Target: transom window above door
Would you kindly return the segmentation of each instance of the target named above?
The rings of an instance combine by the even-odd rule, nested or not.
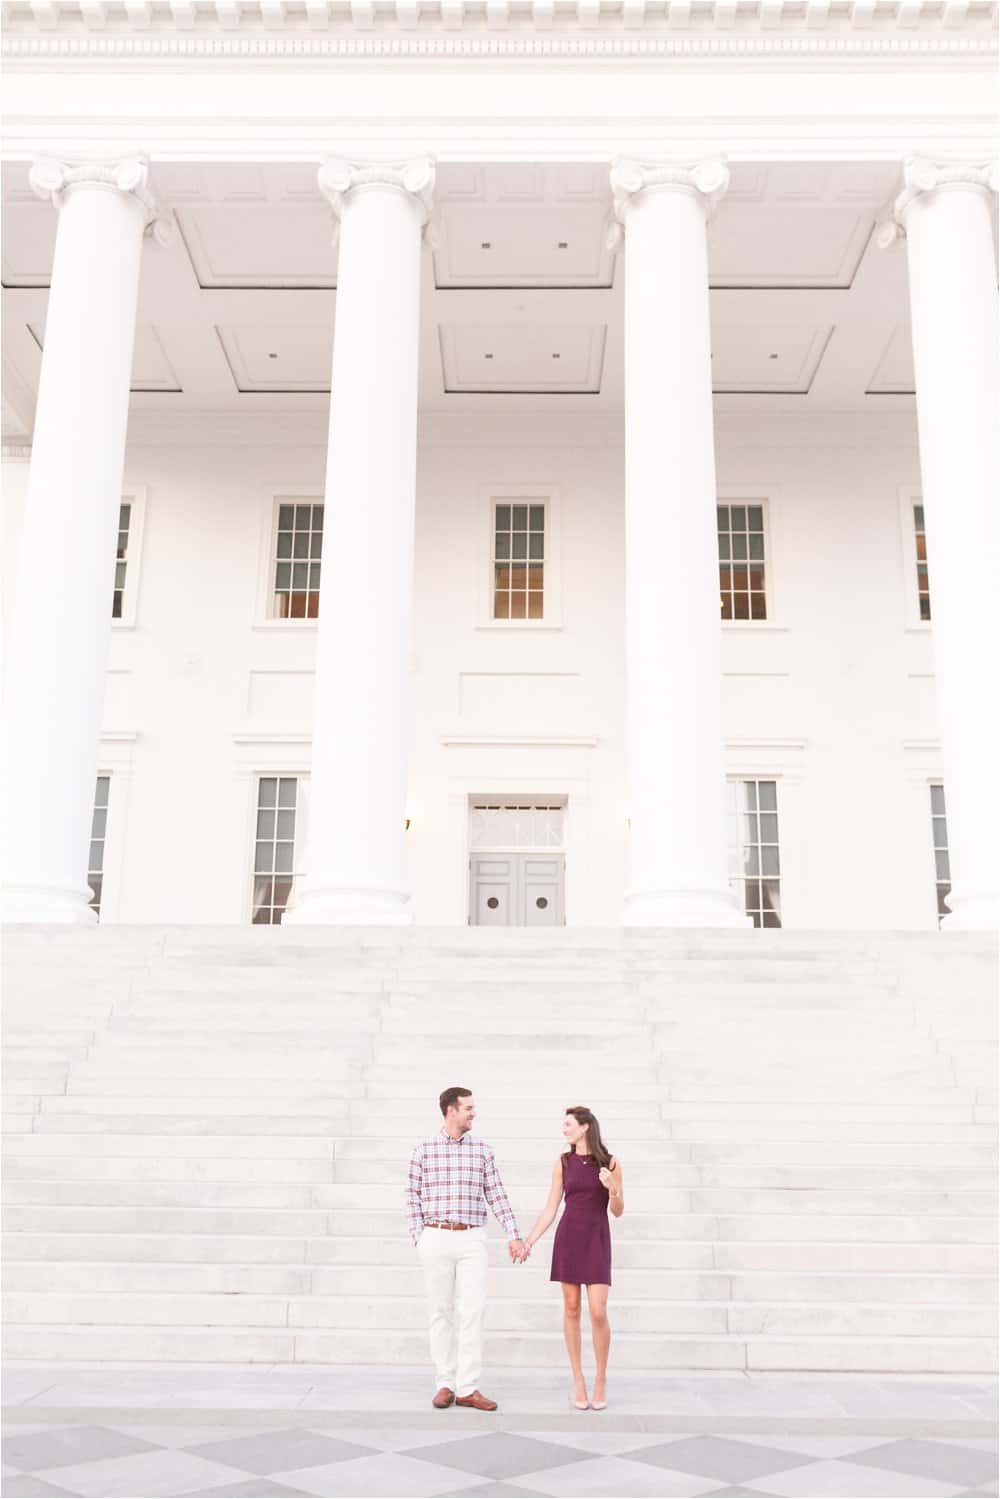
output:
[[[487,801],[473,801],[470,806],[469,838],[471,850],[559,848],[564,845],[566,804],[559,802],[527,802]]]

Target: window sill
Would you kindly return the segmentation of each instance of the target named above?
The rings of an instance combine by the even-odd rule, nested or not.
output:
[[[479,631],[496,631],[519,632],[545,630],[550,631],[558,631],[564,628],[563,623],[543,620],[499,620],[476,624],[474,628]]]
[[[721,625],[724,632],[742,632],[764,634],[776,634],[789,633],[789,627],[767,620],[722,620]]]
[[[922,635],[930,634],[932,630],[932,621],[916,621],[904,627],[904,633]]]
[[[258,620],[251,625],[251,629],[257,631],[286,631],[295,632],[307,629],[314,630],[318,627],[318,619],[272,619],[270,620]]]
[[[134,631],[136,627],[135,619],[112,619],[112,629],[114,632],[123,631]]]

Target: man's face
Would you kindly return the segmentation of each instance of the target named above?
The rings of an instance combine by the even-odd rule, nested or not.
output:
[[[453,1120],[456,1128],[463,1134],[470,1130],[475,1116],[474,1098],[470,1095],[459,1099],[455,1105],[449,1109],[449,1114]]]

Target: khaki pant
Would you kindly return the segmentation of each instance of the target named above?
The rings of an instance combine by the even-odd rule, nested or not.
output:
[[[429,1311],[430,1352],[435,1369],[436,1389],[447,1387],[463,1398],[477,1389],[481,1378],[483,1327],[486,1299],[487,1259],[486,1228],[482,1227],[461,1231],[425,1228],[417,1244],[417,1252],[423,1268]]]

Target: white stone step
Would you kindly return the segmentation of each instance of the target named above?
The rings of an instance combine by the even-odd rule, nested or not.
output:
[[[875,1214],[808,1214],[801,1212],[713,1215],[684,1211],[669,1213],[627,1211],[614,1227],[613,1236],[622,1241],[647,1240],[689,1240],[814,1242],[951,1243],[991,1245],[996,1243],[996,1226],[991,1216],[967,1216],[954,1213],[946,1216]],[[399,1232],[400,1212],[329,1210],[329,1231],[332,1236],[385,1237]],[[56,1216],[63,1210],[68,1220],[72,1216],[69,1210],[35,1208],[9,1211],[9,1227],[19,1227],[17,1212]],[[98,1210],[75,1209],[80,1216]],[[85,1224],[66,1222],[67,1228]],[[134,1209],[136,1221],[143,1210]],[[539,1210],[530,1205],[528,1215]]]
[[[49,1185],[77,1183],[90,1185],[94,1191],[107,1193],[109,1186],[136,1183],[215,1183],[231,1185],[245,1183],[293,1185],[332,1182],[336,1177],[331,1158],[247,1157],[230,1156],[210,1157],[180,1155],[99,1157],[84,1153],[74,1156],[19,1155],[12,1144],[4,1155],[3,1170],[7,1189],[29,1184],[41,1190]]]
[[[642,1241],[621,1239],[614,1244],[614,1271],[692,1271],[854,1274],[937,1273],[995,1275],[998,1261],[996,1246],[961,1243],[945,1243],[755,1242],[678,1240]],[[408,1238],[378,1239],[342,1235],[309,1242],[309,1262],[319,1265],[370,1265],[413,1266],[415,1255]],[[504,1246],[498,1241],[490,1243],[491,1264],[501,1266],[507,1262]]]
[[[3,1317],[6,1326],[108,1325],[154,1328],[181,1325],[212,1327],[334,1329],[349,1333],[374,1330],[393,1335],[424,1332],[428,1318],[424,1296],[376,1295],[370,1297],[197,1294],[14,1292],[4,1296]],[[612,1322],[618,1338],[639,1334],[706,1335],[733,1334],[801,1337],[832,1336],[986,1338],[983,1313],[976,1307],[795,1303],[749,1307],[741,1302],[634,1300],[615,1297]],[[529,1299],[493,1298],[487,1307],[488,1332],[527,1335],[550,1332],[562,1312],[554,1291],[547,1285]]]
[[[758,1142],[679,1142],[675,1140],[632,1140],[628,1148],[629,1161],[657,1160],[663,1163],[704,1163],[721,1166],[748,1163],[754,1166],[793,1164],[809,1170],[829,1165],[916,1166],[975,1169],[994,1172],[998,1153],[991,1141],[963,1146],[948,1142],[891,1141],[875,1146],[870,1142],[835,1139],[799,1141],[780,1138]],[[336,1139],[337,1162],[386,1160],[395,1163],[407,1160],[415,1142],[413,1136],[398,1134],[361,1136],[357,1134]],[[504,1136],[491,1129],[490,1139],[505,1162],[538,1160],[538,1142],[524,1136]]]
[[[188,1134],[179,1139],[171,1134],[120,1132],[74,1134],[68,1130],[58,1133],[37,1133],[10,1143],[6,1146],[21,1159],[47,1159],[71,1152],[78,1157],[101,1159],[124,1157],[144,1158],[167,1155],[183,1159],[301,1158],[332,1162],[334,1155],[334,1137],[328,1134],[272,1134],[263,1141],[255,1135],[243,1132],[232,1135],[212,1132]]]
[[[907,1338],[879,1340],[842,1338],[788,1339],[723,1335],[713,1338],[694,1338],[683,1335],[635,1334],[618,1338],[615,1365],[622,1369],[745,1369],[912,1371],[927,1372],[990,1371],[994,1348],[989,1339]],[[276,1329],[134,1328],[115,1326],[92,1328],[71,1326],[31,1327],[11,1325],[5,1332],[7,1358],[151,1361],[204,1361],[346,1363],[378,1362],[385,1352],[383,1332],[308,1332]],[[491,1367],[561,1367],[565,1354],[560,1333],[493,1334],[486,1339],[485,1360]],[[400,1362],[418,1365],[426,1361],[426,1334],[414,1332],[393,1340]]]
[[[281,1184],[274,1180],[265,1182],[197,1181],[181,1180],[159,1181],[146,1178],[126,1181],[90,1180],[6,1180],[2,1196],[6,1207],[70,1207],[75,1206],[105,1208],[154,1207],[260,1208],[305,1209],[330,1206],[317,1195],[328,1188],[311,1184]]]
[[[231,1234],[104,1231],[100,1232],[56,1232],[48,1226],[37,1232],[6,1232],[5,1255],[8,1262],[26,1261],[35,1262],[121,1261],[158,1263],[162,1261],[214,1264],[302,1264],[306,1262],[308,1239],[305,1235],[290,1238],[251,1232],[242,1237]],[[409,1248],[408,1242],[400,1241],[400,1249]]]
[[[171,1100],[200,1097],[207,1099],[237,1098],[311,1101],[314,1105],[325,1099],[359,1098],[368,1096],[366,1086],[356,1071],[332,1079],[317,1069],[318,1075],[256,1076],[252,1074],[241,1076],[198,1075],[194,1076],[152,1075],[139,1077],[131,1073],[99,1076],[88,1073],[81,1076],[74,1068],[67,1079],[64,1096],[69,1099],[87,1097],[102,1099],[143,1097],[161,1099],[165,1106],[171,1106]]]
[[[149,1097],[142,1092],[119,1096],[103,1094],[77,1093],[48,1097],[43,1101],[43,1118],[88,1115],[106,1117],[119,1115],[134,1116],[157,1115],[167,1110],[176,1116],[199,1115],[206,1117],[224,1117],[235,1114],[253,1114],[261,1108],[261,1098],[248,1090],[221,1098],[208,1089],[195,1095],[179,1094]],[[267,1098],[268,1117],[272,1119],[311,1118],[321,1114],[327,1121],[350,1119],[351,1099],[331,1090],[321,1097],[313,1095],[310,1089],[305,1094],[275,1094]]]
[[[969,1190],[989,1193],[995,1189],[996,1172],[987,1165],[980,1169],[885,1165],[868,1167],[835,1164],[806,1166],[745,1163],[723,1168],[676,1161],[665,1162],[657,1157],[657,1183],[665,1188],[718,1187],[743,1189],[852,1190],[879,1192],[888,1189],[932,1191],[948,1194]],[[343,1184],[401,1184],[405,1176],[404,1157],[367,1159],[351,1155],[341,1156],[339,1152],[331,1179]],[[527,1161],[516,1161],[509,1149],[503,1149],[501,1163],[509,1190],[520,1189]],[[637,1167],[649,1165],[647,1157],[640,1161],[631,1146],[628,1161],[628,1192],[631,1206],[633,1181],[644,1180],[647,1172],[638,1172]],[[549,1177],[544,1165],[532,1178],[535,1188],[547,1189]]]
[[[8,1262],[3,1275],[6,1292],[28,1292],[114,1294],[141,1292],[163,1295],[175,1292],[196,1294],[219,1293],[229,1296],[256,1295],[306,1295],[312,1288],[314,1275],[331,1273],[305,1264],[267,1264],[185,1263],[100,1261],[64,1262],[51,1260],[41,1264],[18,1261]],[[728,1286],[728,1277],[718,1277]]]
[[[917,1305],[989,1307],[996,1303],[997,1287],[994,1277],[950,1274],[778,1274],[766,1272],[735,1274],[662,1270],[623,1270],[614,1267],[614,1298],[675,1302],[730,1301],[750,1304],[779,1302],[839,1304],[861,1302]],[[86,1293],[229,1294],[342,1297],[372,1297],[381,1294],[385,1277],[378,1266],[344,1264],[335,1267],[161,1263],[90,1262],[34,1264],[13,1261],[4,1276],[6,1292]],[[529,1267],[493,1267],[489,1288],[490,1300],[548,1294],[546,1245],[537,1250]],[[412,1255],[410,1264],[396,1266],[392,1279],[392,1295],[423,1297],[423,1272]],[[543,1284],[536,1284],[540,1265]],[[530,1288],[526,1290],[527,1275],[533,1276]]]
[[[8,1208],[4,1215],[7,1232],[66,1234],[71,1233],[139,1234],[283,1237],[317,1235],[328,1231],[330,1214],[324,1210],[298,1209],[212,1208],[130,1207],[34,1206]],[[393,1228],[399,1233],[399,1214]]]
[[[346,1108],[344,1104],[334,1115],[329,1109],[313,1114],[237,1114],[221,1107],[213,1113],[202,1111],[188,1114],[164,1113],[116,1112],[111,1108],[100,1114],[75,1113],[45,1113],[33,1116],[34,1132],[73,1136],[142,1132],[158,1136],[207,1136],[217,1129],[224,1135],[242,1135],[267,1138],[266,1152],[272,1150],[270,1141],[273,1136],[310,1134],[326,1137],[342,1132]]]
[[[635,1300],[760,1302],[801,1303],[881,1302],[989,1307],[997,1303],[997,1285],[990,1276],[826,1273],[777,1274],[766,1272],[734,1274],[664,1270],[624,1270],[614,1265],[614,1303],[619,1296]],[[342,1264],[334,1268],[316,1268],[312,1272],[311,1290],[315,1295],[377,1297],[385,1281],[380,1267]],[[534,1285],[531,1294],[548,1294],[549,1243],[543,1240],[526,1267],[494,1268],[491,1272],[489,1297],[524,1297],[526,1276],[541,1277],[543,1286]],[[420,1297],[423,1293],[423,1273],[419,1264],[396,1266],[392,1279],[392,1294]],[[28,1286],[12,1285],[8,1289],[59,1289],[40,1278]],[[161,1286],[142,1284],[133,1289],[166,1289]],[[81,1289],[101,1289],[84,1281]]]

